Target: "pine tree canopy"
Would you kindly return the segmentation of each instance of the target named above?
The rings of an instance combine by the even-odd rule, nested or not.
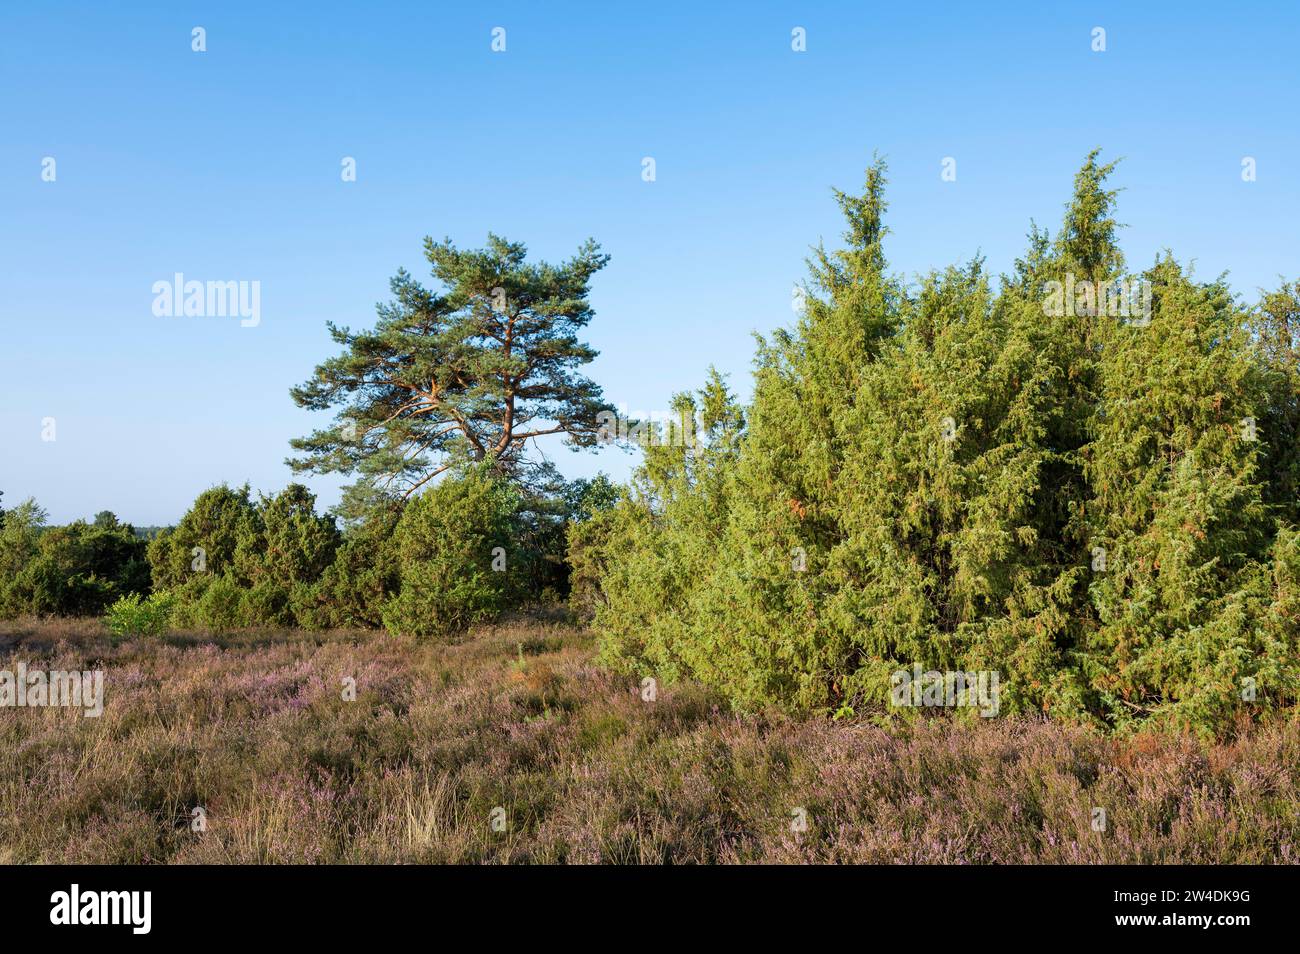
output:
[[[485,249],[461,250],[448,241],[425,240],[425,254],[441,290],[428,290],[401,269],[391,281],[392,301],[379,305],[376,327],[361,332],[329,324],[330,333],[343,352],[317,366],[313,378],[290,392],[297,405],[314,410],[337,409],[334,425],[290,442],[302,455],[287,462],[297,472],[357,474],[362,488],[408,496],[442,472],[459,465],[483,461],[502,474],[525,479],[538,467],[525,453],[530,439],[561,434],[572,448],[594,446],[598,437],[597,415],[606,408],[600,388],[580,372],[598,354],[578,337],[593,315],[588,299],[591,277],[609,261],[593,240],[583,244],[571,259],[559,265],[526,262],[526,247],[491,234]]]

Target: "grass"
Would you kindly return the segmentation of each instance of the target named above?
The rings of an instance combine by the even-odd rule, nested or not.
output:
[[[1119,740],[1048,722],[999,720],[966,725],[935,717],[886,731],[869,725],[729,714],[697,686],[661,687],[654,702],[643,701],[636,682],[595,668],[590,634],[556,620],[532,619],[483,628],[455,646],[426,644],[372,632],[259,632],[116,640],[96,620],[0,622],[0,668],[105,669],[105,710],[99,719],[68,709],[0,709],[0,862],[141,863],[531,862],[1300,863],[1300,724],[1292,718],[1215,745],[1153,735]],[[1093,808],[1106,809],[1106,830],[1092,830]],[[356,679],[356,701],[344,700],[344,677]],[[203,808],[207,830],[194,831],[194,809]],[[792,830],[797,810],[806,812],[807,831]]]

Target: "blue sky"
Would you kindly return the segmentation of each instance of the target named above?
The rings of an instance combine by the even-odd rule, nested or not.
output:
[[[697,386],[712,362],[747,396],[753,332],[791,322],[791,292],[811,243],[840,238],[830,186],[855,189],[874,150],[890,161],[888,257],[905,276],[982,253],[999,273],[1022,251],[1030,219],[1055,227],[1076,168],[1093,145],[1124,160],[1116,176],[1129,266],[1142,267],[1166,246],[1208,278],[1225,271],[1247,301],[1282,275],[1300,276],[1299,6],[1289,3],[764,4],[316,3],[294,13],[262,3],[50,3],[0,8],[0,276],[0,485],[6,505],[33,494],[58,523],[108,509],[139,525],[173,523],[202,489],[225,480],[274,491],[288,482],[288,440],[325,421],[294,407],[287,392],[332,350],[324,322],[367,325],[398,266],[428,277],[420,246],[426,234],[476,248],[490,230],[527,243],[537,258],[564,258],[593,235],[613,257],[594,285],[590,342],[603,353],[589,370],[611,401],[637,413],[667,408],[671,392]],[[181,271],[188,279],[261,282],[261,324],[245,328],[234,318],[158,318],[152,313],[153,283]],[[626,475],[635,458],[617,450],[579,456],[557,447],[552,456],[565,473]],[[337,478],[307,480],[327,506],[337,500]],[[340,181],[342,157],[356,158],[357,182]],[[791,51],[792,28],[806,29],[807,52]],[[1257,182],[1241,181],[1244,156],[1257,160]],[[193,27],[206,29],[207,52],[191,51]],[[940,180],[944,156],[957,160],[956,182]],[[506,52],[490,49],[495,26],[506,28]],[[641,180],[644,156],[656,159],[656,182]],[[1106,52],[1091,50],[1095,26],[1106,29]],[[55,158],[56,181],[42,181],[43,158]],[[55,441],[42,440],[44,419],[55,419]]]

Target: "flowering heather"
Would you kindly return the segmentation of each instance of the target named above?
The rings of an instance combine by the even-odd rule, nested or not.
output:
[[[96,621],[0,623],[0,667],[105,671],[105,713],[95,720],[61,708],[0,710],[0,862],[147,863],[525,862],[1243,863],[1300,862],[1300,724],[1293,718],[1246,730],[1218,745],[1163,734],[1108,738],[1077,727],[1040,721],[926,716],[895,728],[766,714],[736,717],[697,685],[661,686],[653,702],[643,701],[638,683],[595,668],[590,635],[556,620],[522,620],[477,630],[457,645],[432,645],[370,631],[258,631],[117,641]],[[1093,830],[1096,808],[1106,810],[1104,831]]]

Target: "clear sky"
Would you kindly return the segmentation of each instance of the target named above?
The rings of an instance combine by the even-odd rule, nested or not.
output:
[[[1075,170],[1092,146],[1124,159],[1116,176],[1129,266],[1142,267],[1166,246],[1208,278],[1225,271],[1244,298],[1300,272],[1300,6],[1296,3],[647,3],[311,3],[173,3],[4,3],[0,8],[0,482],[7,506],[33,494],[58,523],[109,509],[139,525],[174,523],[201,490],[222,480],[274,491],[288,482],[288,440],[326,422],[294,407],[287,392],[331,351],[325,320],[366,326],[399,265],[427,279],[421,247],[425,234],[477,248],[490,229],[557,260],[594,235],[613,259],[594,284],[590,342],[603,353],[589,370],[611,401],[635,413],[666,409],[672,392],[697,386],[712,362],[747,396],[753,332],[791,322],[791,292],[810,244],[840,240],[830,186],[857,189],[874,150],[890,161],[890,265],[905,276],[983,253],[995,273],[1010,268],[1032,220],[1056,227]],[[260,281],[260,325],[242,328],[237,318],[155,317],[153,285],[178,273],[202,281]],[[617,450],[579,456],[558,448],[552,456],[565,473],[626,475],[634,458]],[[308,479],[326,506],[336,501],[337,479]],[[342,158],[356,158],[356,182],[341,181]],[[1242,181],[1242,157],[1256,159],[1257,181]],[[207,52],[192,51],[192,28],[205,28]],[[506,51],[492,52],[492,28],[505,28]],[[642,181],[642,158],[655,158],[656,181]],[[806,30],[806,52],[791,50],[793,28]],[[943,158],[956,159],[956,181],[941,180]],[[1106,51],[1093,52],[1093,27],[1105,28]],[[54,158],[55,181],[43,180],[44,158]]]

